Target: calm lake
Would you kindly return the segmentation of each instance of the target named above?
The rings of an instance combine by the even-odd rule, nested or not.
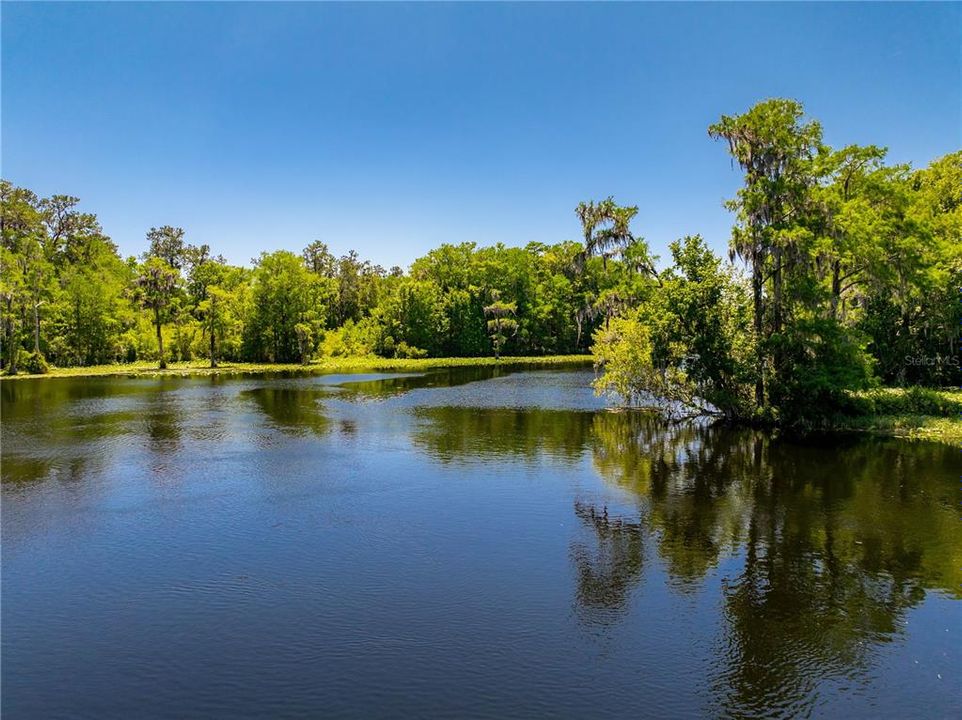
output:
[[[748,431],[664,423],[646,414],[608,411],[590,389],[591,371],[471,369],[414,375],[356,375],[258,378],[66,379],[2,383],[2,709],[4,718],[482,717],[958,717],[962,711],[962,449],[948,445],[866,438],[790,444]]]

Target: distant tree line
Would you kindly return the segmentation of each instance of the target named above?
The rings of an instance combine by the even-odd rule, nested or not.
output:
[[[416,260],[407,272],[397,267],[387,270],[350,252],[338,258],[320,241],[312,242],[299,254],[283,250],[263,253],[248,267],[231,265],[204,245],[191,245],[183,228],[164,226],[146,231],[147,251],[140,257],[122,258],[94,215],[80,210],[78,198],[60,195],[41,199],[31,191],[1,180],[2,230],[0,297],[0,338],[3,344],[2,363],[6,372],[41,371],[48,364],[71,366],[151,360],[160,363],[193,359],[268,362],[308,362],[312,357],[375,354],[387,357],[533,355],[589,352],[592,332],[612,313],[605,296],[631,280],[629,266],[602,257],[586,258],[581,243],[531,244],[524,247],[445,245]]]

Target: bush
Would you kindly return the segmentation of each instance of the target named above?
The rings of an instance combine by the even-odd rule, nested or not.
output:
[[[851,391],[866,390],[872,383],[872,359],[865,351],[862,337],[834,321],[818,319],[796,320],[792,328],[769,339],[769,346],[773,354],[780,359],[780,372],[774,373],[769,383],[770,403],[777,413],[778,421],[782,426],[803,431],[823,428],[832,424],[836,416],[853,414]]]
[[[405,359],[417,359],[426,357],[428,355],[427,351],[410,345],[403,341],[401,341],[396,345],[395,352],[395,357]]]
[[[20,358],[20,368],[30,374],[47,374],[49,371],[49,365],[41,352],[24,352]]]

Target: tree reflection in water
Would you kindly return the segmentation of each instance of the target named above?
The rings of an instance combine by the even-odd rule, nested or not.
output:
[[[579,582],[577,597],[584,614],[609,622],[612,610],[624,608],[628,585],[641,579],[641,547],[647,530],[664,561],[670,582],[685,592],[696,589],[724,554],[734,559],[739,573],[723,580],[725,632],[718,644],[713,686],[719,705],[735,716],[806,712],[816,700],[813,689],[824,678],[862,680],[879,646],[898,636],[907,610],[919,604],[929,589],[960,597],[962,530],[954,509],[959,505],[957,449],[945,446],[878,440],[807,445],[773,441],[757,433],[702,426],[670,426],[643,414],[598,414],[590,441],[595,465],[604,480],[631,493],[645,522],[597,520],[599,511],[576,502],[575,513],[595,529],[599,549],[593,555],[582,549],[574,556]],[[591,567],[584,567],[588,557],[598,558]]]
[[[696,424],[672,425],[645,413],[586,412],[443,407],[418,410],[414,442],[442,463],[506,455],[532,462],[545,457],[573,467],[585,456],[606,484],[619,490],[635,509],[625,514],[579,498],[573,512],[590,539],[574,541],[569,554],[576,580],[574,592],[578,621],[594,627],[615,625],[635,610],[631,598],[656,554],[673,593],[720,592],[721,632],[712,651],[710,682],[715,706],[724,715],[798,715],[811,711],[822,681],[867,682],[874,658],[885,644],[899,637],[907,612],[932,591],[962,598],[962,523],[958,522],[960,460],[956,447],[871,438],[802,444],[775,440],[759,432]]]
[[[607,507],[599,510],[592,506],[579,502],[575,502],[575,513],[584,525],[594,531],[597,538],[597,548],[593,553],[584,543],[575,543],[570,554],[575,565],[577,580],[576,602],[582,621],[594,624],[611,624],[627,609],[629,593],[641,577],[644,560],[644,532],[641,522],[609,517]]]
[[[271,422],[276,427],[287,433],[295,435],[324,434],[330,429],[330,421],[324,413],[321,402],[328,395],[323,391],[293,386],[265,386],[243,391],[240,396],[253,400],[259,409]]]
[[[774,440],[760,433],[697,424],[669,425],[652,415],[591,410],[576,397],[576,411],[530,404],[576,391],[576,384],[544,385],[525,396],[517,383],[501,389],[515,406],[476,406],[467,401],[485,391],[460,394],[461,406],[417,405],[410,397],[371,402],[360,392],[333,392],[309,382],[253,379],[236,383],[165,379],[122,382],[85,380],[0,385],[3,416],[2,471],[7,497],[21,500],[42,490],[36,483],[52,477],[83,501],[112,486],[96,477],[103,466],[122,487],[125,469],[150,469],[149,478],[163,482],[203,478],[194,472],[215,452],[230,465],[245,455],[271,461],[296,447],[300,461],[324,463],[329,449],[369,452],[370,467],[398,457],[383,433],[408,433],[418,454],[401,458],[410,473],[445,468],[444,477],[469,472],[488,511],[501,508],[503,484],[529,481],[535,492],[516,494],[525,503],[509,520],[539,512],[538,552],[561,553],[546,559],[554,582],[535,589],[564,606],[571,597],[581,629],[613,641],[605,649],[615,661],[640,658],[639,673],[679,646],[678,639],[638,638],[637,633],[667,627],[675,616],[648,623],[647,613],[680,609],[691,622],[692,661],[674,665],[705,670],[691,681],[716,714],[735,716],[796,716],[816,713],[820,694],[842,704],[875,676],[899,681],[883,657],[886,647],[904,637],[911,643],[922,637],[903,629],[911,611],[935,594],[962,599],[962,525],[958,517],[962,457],[953,446],[866,438],[802,444]],[[507,545],[493,543],[475,550],[498,570]],[[416,514],[427,537],[450,538],[452,525],[440,524],[441,536],[430,535],[433,517]],[[547,617],[533,611],[551,636],[560,627],[553,603]],[[383,505],[383,514],[413,512],[408,504]],[[888,699],[914,698],[915,687],[886,694]],[[922,636],[930,658],[942,645]],[[485,471],[497,470],[495,488],[486,484]],[[640,643],[622,656],[620,643]],[[959,617],[941,607],[935,617]],[[564,564],[569,563],[573,580],[569,589]],[[484,523],[484,509],[471,521]]]

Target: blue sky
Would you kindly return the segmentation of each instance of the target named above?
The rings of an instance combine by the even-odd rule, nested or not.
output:
[[[829,144],[872,143],[890,147],[890,159],[920,165],[960,147],[962,4],[919,4],[263,4],[62,4],[2,2],[2,174],[40,194],[71,193],[99,217],[124,254],[141,253],[150,225],[181,225],[192,243],[207,243],[234,262],[246,262],[261,249],[299,249],[318,238],[340,254],[352,248],[385,266],[408,263],[441,242],[555,242],[579,237],[573,208],[580,200],[607,197],[640,206],[636,228],[660,254],[680,235],[700,233],[718,250],[726,248],[731,218],[721,205],[740,183],[722,145],[707,139],[708,124],[768,96],[795,97],[823,124]]]

